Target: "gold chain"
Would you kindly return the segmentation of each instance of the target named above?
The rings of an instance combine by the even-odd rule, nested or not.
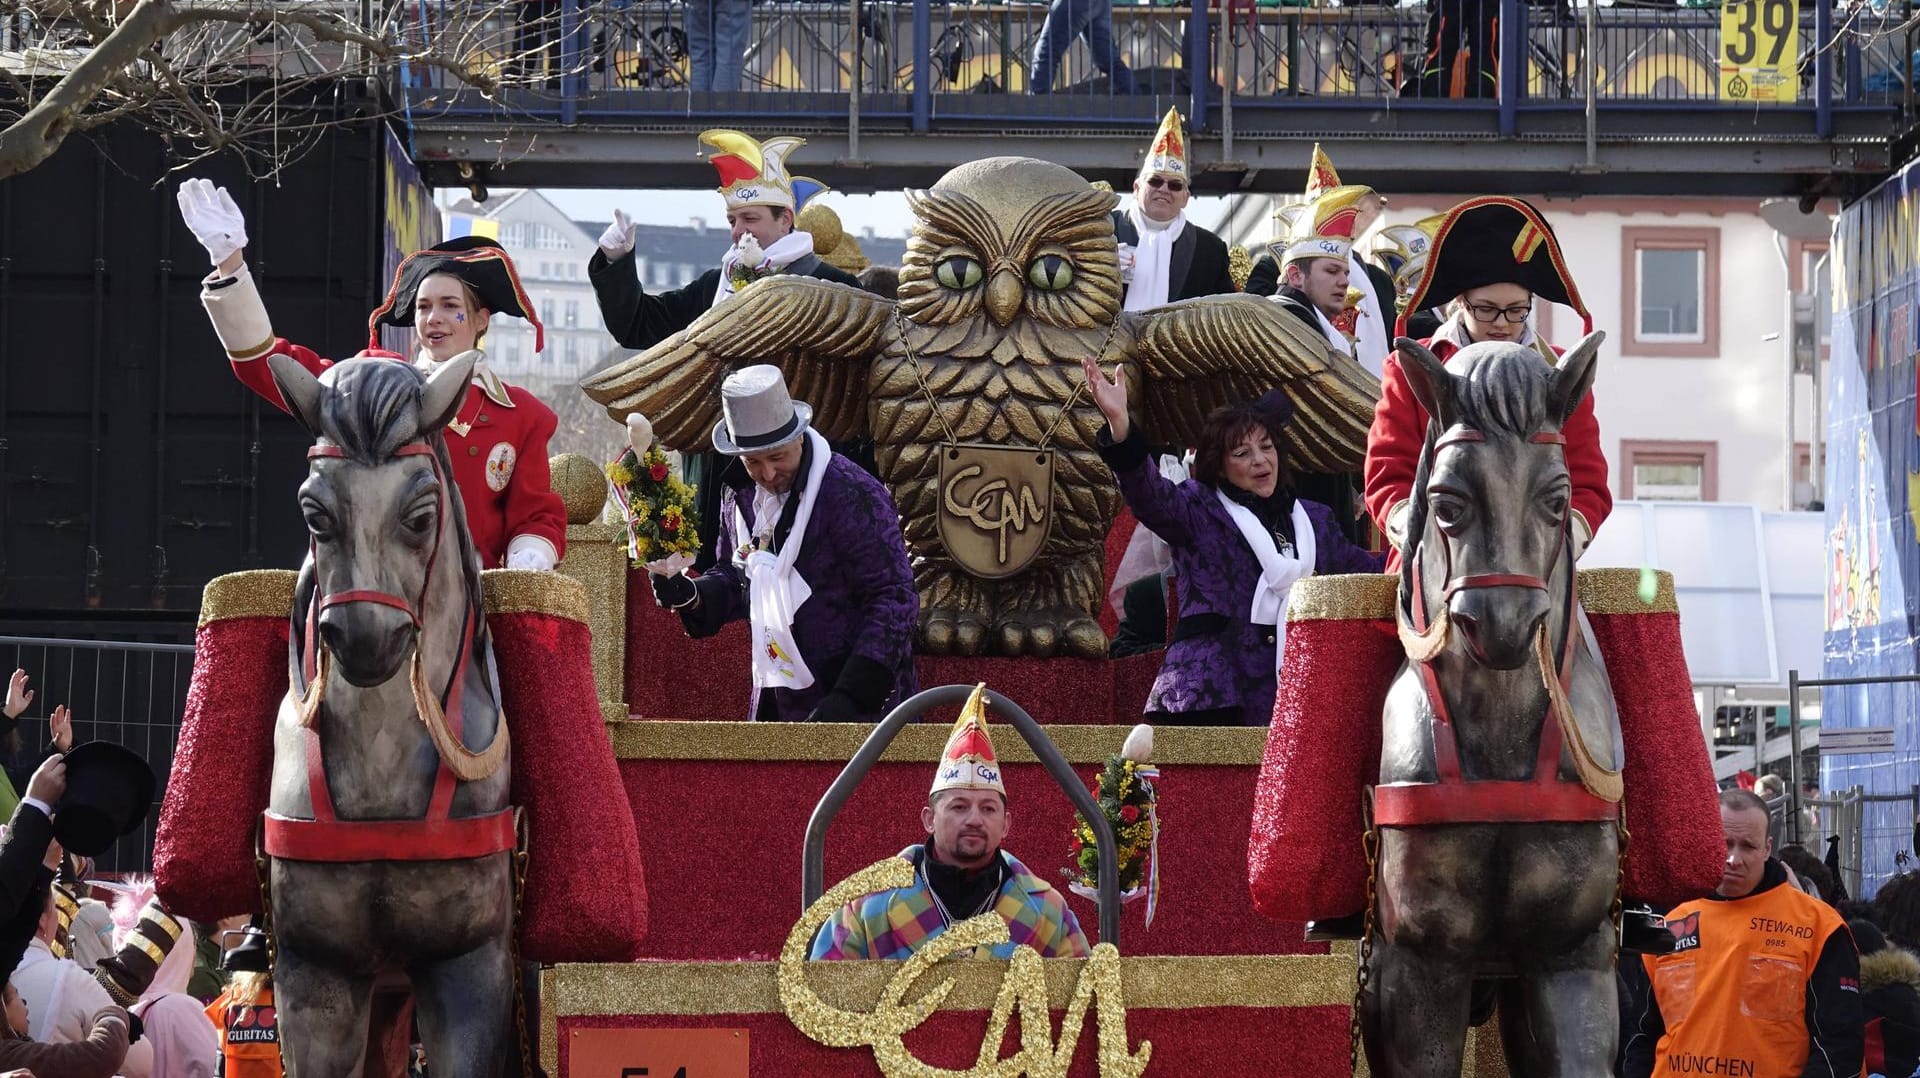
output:
[[[516,846],[512,856],[513,890],[513,913],[510,924],[510,947],[515,1018],[520,1051],[523,1078],[535,1078],[536,1072],[532,1055],[532,1041],[526,1006],[525,987],[523,983],[519,938],[522,904],[530,852],[528,827],[523,810],[515,809]]]
[[[1356,983],[1350,1017],[1350,1074],[1358,1075],[1362,1036],[1362,1013],[1365,995],[1371,980],[1370,966],[1374,944],[1379,841],[1378,829],[1373,826],[1369,812],[1368,827],[1362,838],[1368,868],[1367,875],[1366,903],[1363,914],[1363,931],[1359,946],[1355,979]]]
[[[908,338],[908,325],[900,308],[896,305],[894,313],[896,332],[906,358],[913,370],[920,388],[942,429],[948,444],[958,444],[959,440],[948,421],[938,399],[929,386],[923,369]],[[1087,386],[1083,378],[1034,448],[1045,452],[1061,423],[1079,401]],[[1117,314],[1108,327],[1105,340],[1096,355],[1096,366],[1104,360],[1119,327],[1119,318]]]
[[[1626,821],[1624,797],[1619,805],[1618,836],[1618,847],[1616,869],[1616,885],[1610,913],[1616,940],[1614,959],[1617,969],[1623,937],[1623,918],[1624,914],[1623,891],[1631,834]]]

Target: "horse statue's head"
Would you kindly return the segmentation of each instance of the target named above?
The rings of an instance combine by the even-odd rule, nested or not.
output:
[[[1465,347],[1446,364],[1421,344],[1402,337],[1395,346],[1410,389],[1431,416],[1416,476],[1402,568],[1401,603],[1415,630],[1442,646],[1450,622],[1470,657],[1481,665],[1510,671],[1533,659],[1540,631],[1556,602],[1549,586],[1562,566],[1571,569],[1569,522],[1572,494],[1561,428],[1590,390],[1603,333],[1591,333],[1553,366],[1533,347],[1488,341]]]
[[[317,377],[286,355],[269,356],[273,378],[292,415],[314,436],[310,474],[299,490],[299,506],[311,533],[311,551],[301,579],[299,605],[346,682],[363,688],[383,684],[422,646],[420,634],[433,596],[477,595],[478,568],[441,432],[464,402],[477,352],[468,352],[443,364],[430,377],[397,359],[359,358],[335,364]],[[454,614],[448,637],[473,615]],[[314,595],[319,596],[317,620],[312,613]]]

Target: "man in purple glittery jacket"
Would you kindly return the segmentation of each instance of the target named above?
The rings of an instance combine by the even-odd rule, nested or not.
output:
[[[1271,720],[1280,659],[1285,650],[1285,602],[1295,581],[1316,573],[1372,573],[1382,571],[1385,556],[1360,549],[1344,537],[1327,506],[1295,497],[1278,435],[1292,414],[1292,403],[1278,389],[1259,401],[1226,406],[1208,416],[1199,439],[1191,480],[1175,485],[1152,465],[1146,436],[1129,421],[1125,381],[1109,379],[1088,360],[1083,365],[1088,385],[1109,424],[1098,443],[1132,513],[1169,546],[1177,576],[1181,617],[1146,706],[1150,722],[1195,725],[1267,725]]]
[[[678,612],[690,637],[714,636],[727,622],[746,618],[753,630],[754,719],[873,723],[917,688],[911,652],[919,601],[893,500],[876,479],[837,453],[809,425],[811,407],[792,401],[778,368],[762,364],[737,371],[722,383],[722,420],[712,433],[715,450],[736,460],[721,472],[719,558],[703,575],[651,575],[656,601]]]

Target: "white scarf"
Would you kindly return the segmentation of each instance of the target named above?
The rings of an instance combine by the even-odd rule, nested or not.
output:
[[[1273,624],[1275,632],[1274,669],[1278,677],[1286,643],[1286,604],[1292,586],[1300,579],[1313,575],[1317,551],[1312,523],[1301,502],[1295,499],[1291,515],[1296,555],[1290,558],[1280,553],[1274,536],[1250,509],[1233,501],[1223,492],[1216,490],[1216,496],[1242,534],[1244,540],[1261,565],[1262,573],[1254,591],[1249,617],[1251,624]]]
[[[761,259],[753,268],[758,269],[771,268],[777,272],[798,260],[814,253],[813,236],[805,231],[796,229],[778,240],[762,254]],[[714,304],[719,305],[734,294],[733,271],[740,258],[740,244],[735,244],[723,258]]]
[[[793,566],[802,548],[806,531],[833,450],[824,438],[810,427],[805,433],[812,451],[806,484],[785,544],[777,555],[757,548],[746,556],[744,565],[749,587],[749,617],[752,633],[753,708],[757,711],[760,690],[767,688],[804,689],[814,685],[814,677],[801,655],[791,631],[796,611],[811,595],[810,587]],[[744,539],[749,533],[736,505],[737,532]]]
[[[1124,303],[1124,311],[1138,311],[1166,304],[1171,299],[1170,276],[1173,246],[1183,232],[1186,223],[1183,211],[1170,222],[1162,223],[1145,216],[1136,205],[1128,209],[1127,216],[1134,226],[1138,238],[1133,272]]]
[[[1356,256],[1348,253],[1350,286],[1359,289],[1363,294],[1359,307],[1360,316],[1356,323],[1355,354],[1363,367],[1377,377],[1381,375],[1385,358],[1391,347],[1389,332],[1391,326],[1383,317],[1383,307],[1375,291],[1372,279]]]

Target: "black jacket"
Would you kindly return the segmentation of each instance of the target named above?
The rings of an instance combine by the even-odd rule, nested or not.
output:
[[[1866,1021],[1869,1071],[1887,1076],[1911,1076],[1920,1065],[1920,957],[1894,945],[1860,957],[1860,985]],[[1874,1058],[1876,1043],[1880,1051],[1877,1063]]]
[[[1188,221],[1174,244],[1169,272],[1169,303],[1197,297],[1238,292],[1229,269],[1229,252],[1227,246],[1217,235]],[[1140,243],[1138,233],[1127,214],[1117,211],[1113,214],[1116,242],[1136,246]]]
[[[632,251],[612,262],[597,249],[589,261],[588,272],[607,330],[622,347],[645,350],[685,328],[712,307],[720,279],[720,267],[713,268],[681,289],[649,295],[640,284]],[[784,270],[859,288],[857,279],[811,255]]]
[[[0,962],[8,972],[16,968],[35,933],[53,880],[53,874],[43,863],[53,833],[51,820],[38,809],[22,801],[9,821],[7,838],[0,846]],[[19,793],[25,799],[24,785]]]

